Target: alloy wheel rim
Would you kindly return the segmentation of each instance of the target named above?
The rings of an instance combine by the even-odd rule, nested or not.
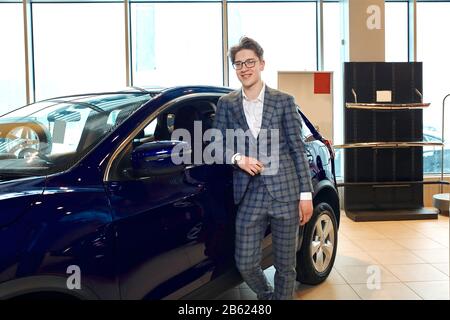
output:
[[[328,214],[327,215],[328,211],[322,211],[314,226],[311,242],[310,248],[311,258],[314,266],[318,273],[324,272],[329,266],[331,262],[333,255],[335,247],[335,239],[334,235],[335,231],[332,221]]]

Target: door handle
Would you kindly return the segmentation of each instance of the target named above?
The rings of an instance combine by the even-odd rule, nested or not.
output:
[[[189,230],[186,237],[190,240],[194,240],[197,239],[202,229],[202,225],[203,225],[201,222],[197,224],[194,227]]]
[[[173,207],[180,208],[189,207],[193,205],[190,201],[187,201],[182,200],[178,201],[173,204],[175,206]]]

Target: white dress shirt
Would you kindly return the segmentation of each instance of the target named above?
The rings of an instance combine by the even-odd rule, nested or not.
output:
[[[245,93],[242,88],[243,103],[243,107],[246,120],[250,130],[255,139],[257,138],[261,128],[262,119],[263,111],[264,98],[265,88],[264,82],[262,88],[258,96],[255,100],[250,100]]]
[[[250,130],[255,139],[257,138],[261,128],[262,119],[263,111],[264,98],[265,88],[265,84],[264,82],[262,88],[258,96],[255,100],[250,100],[245,93],[242,87],[243,107],[246,120]],[[312,192],[303,192],[299,195],[301,200],[312,200]],[[232,158],[232,163],[234,163],[235,154]]]

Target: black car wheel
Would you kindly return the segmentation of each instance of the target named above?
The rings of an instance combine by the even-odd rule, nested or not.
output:
[[[333,210],[331,206],[324,201],[315,206],[312,218],[305,227],[301,249],[297,253],[297,280],[304,284],[314,285],[323,282],[328,276],[332,269],[336,255],[337,245],[337,221]]]

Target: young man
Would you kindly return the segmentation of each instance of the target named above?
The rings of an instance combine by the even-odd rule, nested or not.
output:
[[[304,226],[311,217],[313,209],[311,192],[312,188],[308,165],[301,136],[301,121],[293,97],[265,85],[261,78],[261,73],[264,69],[265,63],[261,46],[251,38],[243,37],[238,44],[230,49],[229,56],[241,84],[242,88],[221,98],[218,103],[214,127],[222,132],[224,146],[227,129],[250,131],[250,138],[259,148],[263,142],[270,145],[277,144],[277,170],[267,175],[262,172],[268,167],[264,160],[249,156],[247,145],[243,153],[230,153],[229,147],[224,154],[224,161],[233,163],[236,168],[233,175],[234,199],[239,206],[236,221],[236,233],[235,258],[238,269],[249,286],[257,295],[258,299],[292,299],[296,276],[296,250],[299,226]],[[261,245],[269,222],[271,227],[275,272],[274,290],[269,284],[261,268]],[[266,139],[259,139],[263,130],[277,131],[278,141],[272,141],[272,134]]]

